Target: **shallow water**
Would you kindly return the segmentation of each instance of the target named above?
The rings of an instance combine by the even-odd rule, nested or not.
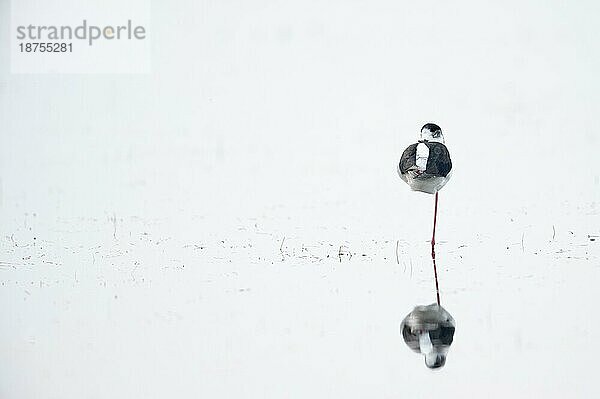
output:
[[[588,395],[596,391],[594,385],[576,384],[594,369],[594,357],[580,348],[592,348],[596,342],[595,287],[599,247],[582,231],[559,230],[555,235],[530,228],[522,246],[519,233],[512,242],[494,237],[455,242],[446,228],[440,228],[437,250],[442,303],[457,321],[456,334],[444,369],[431,371],[404,345],[399,324],[414,305],[436,301],[427,242],[395,240],[393,235],[363,237],[344,228],[294,229],[296,220],[253,219],[239,222],[236,229],[208,232],[203,227],[211,218],[174,218],[167,221],[108,216],[96,219],[73,219],[44,223],[39,216],[28,215],[2,232],[1,296],[3,305],[1,343],[6,359],[2,367],[2,387],[9,397],[33,397],[44,392],[55,392],[57,397],[75,397],[92,390],[100,397],[111,394],[160,397],[176,391],[183,396],[203,394],[220,396],[341,395],[356,397],[371,395],[389,397],[411,393],[418,397],[462,390],[467,376],[473,394],[499,396],[531,393]],[[36,384],[22,384],[23,376],[36,376]]]

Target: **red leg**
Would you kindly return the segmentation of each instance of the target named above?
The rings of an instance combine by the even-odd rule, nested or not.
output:
[[[440,305],[440,297],[438,281],[437,273],[436,262],[435,258],[433,259],[434,271],[435,276],[436,292],[437,304]]]
[[[432,250],[431,254],[433,262],[436,290],[437,302],[440,306],[440,298],[438,280],[436,263],[435,254],[435,234],[437,217],[438,199],[438,192],[436,192],[435,197],[434,221],[433,226],[433,232],[431,242],[431,246]]]
[[[431,251],[432,257],[434,260],[435,258],[435,238],[436,224],[437,218],[438,198],[438,192],[436,192],[435,197],[434,222],[433,220],[433,232],[431,241],[432,253]]]

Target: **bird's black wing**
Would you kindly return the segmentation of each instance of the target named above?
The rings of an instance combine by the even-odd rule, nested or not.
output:
[[[414,333],[410,327],[404,322],[401,325],[401,329],[404,341],[408,345],[410,349],[416,352],[419,352],[420,345],[419,343],[419,339],[418,335]]]
[[[439,328],[429,331],[430,340],[434,346],[440,346],[445,345],[450,346],[452,343],[455,330],[455,327],[451,326],[440,325]]]
[[[416,151],[418,143],[415,143],[406,148],[401,157],[399,165],[399,169],[402,174],[405,174],[412,167],[416,165]]]
[[[452,164],[449,152],[447,148],[444,144],[435,142],[425,142],[429,149],[429,155],[426,167],[426,173],[432,175],[437,176],[441,176],[446,177],[450,172],[452,168]]]

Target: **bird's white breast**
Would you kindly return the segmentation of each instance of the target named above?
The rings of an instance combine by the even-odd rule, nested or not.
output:
[[[424,171],[426,170],[428,158],[429,158],[429,149],[427,145],[423,143],[419,143],[417,146],[416,151],[416,158],[415,162],[418,169]]]

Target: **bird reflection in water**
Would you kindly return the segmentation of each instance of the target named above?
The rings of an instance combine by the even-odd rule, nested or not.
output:
[[[455,330],[455,322],[451,315],[442,307],[436,303],[425,306],[416,306],[413,311],[408,314],[401,324],[401,332],[404,340],[411,350],[424,355],[427,367],[434,369],[444,366],[449,348],[452,343]]]

